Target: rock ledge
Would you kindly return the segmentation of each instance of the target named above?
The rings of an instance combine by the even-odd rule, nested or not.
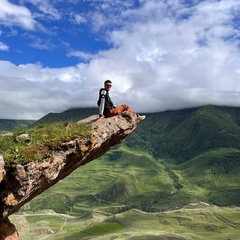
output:
[[[91,126],[92,130],[91,136],[83,142],[78,139],[73,140],[60,144],[59,149],[51,152],[49,156],[41,162],[32,162],[25,165],[17,165],[16,169],[12,172],[5,172],[3,159],[0,162],[0,202],[0,240],[5,240],[18,239],[18,235],[14,225],[10,223],[8,216],[19,210],[22,206],[47,189],[55,184],[60,180],[64,178],[79,167],[93,160],[98,158],[109,150],[113,146],[122,142],[137,126],[137,117],[135,113],[131,112],[125,112],[120,115],[98,121],[98,115],[94,115],[78,122],[81,124],[87,124]]]

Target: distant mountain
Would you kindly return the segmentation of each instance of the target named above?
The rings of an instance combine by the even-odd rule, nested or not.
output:
[[[72,108],[60,113],[49,113],[43,117],[38,120],[22,120],[4,119],[0,119],[0,131],[14,131],[18,129],[32,127],[34,127],[40,124],[46,123],[50,123],[64,121],[62,122],[69,121],[76,122],[82,119],[92,115],[98,114],[98,109],[96,108]]]
[[[173,111],[167,111],[159,113],[147,114],[146,120],[140,123],[140,125],[135,132],[146,142],[148,142],[148,150],[156,157],[173,158],[177,164],[185,162],[194,157],[210,149],[223,148],[235,148],[240,149],[240,108],[236,107],[203,106],[203,107]],[[135,138],[130,139],[128,137],[128,146],[135,145]]]
[[[13,131],[18,129],[30,127],[29,126],[34,123],[34,120],[18,120],[4,119],[0,119],[0,131]]]
[[[98,109],[96,108],[72,108],[74,109],[69,109],[63,112],[59,113],[50,113],[46,115],[40,119],[34,122],[33,126],[37,126],[37,125],[45,123],[49,123],[63,121],[69,121],[76,122],[82,119],[92,115],[98,114]]]

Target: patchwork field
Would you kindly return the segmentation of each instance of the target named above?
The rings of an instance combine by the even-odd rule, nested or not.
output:
[[[163,212],[148,213],[135,209],[130,210],[119,214],[111,214],[102,212],[95,210],[81,217],[77,217],[61,214],[57,214],[52,211],[48,211],[31,214],[27,214],[21,213],[11,216],[11,221],[15,223],[20,232],[20,239],[28,240],[33,239],[41,239],[58,240],[69,239],[73,240],[82,239],[101,239],[105,240],[118,239],[134,239],[138,240],[145,239],[149,240],[153,239],[164,240],[207,240],[211,239],[226,240],[235,240],[239,239],[240,229],[240,208],[232,208],[211,206],[203,202],[198,204],[190,204],[181,209]]]

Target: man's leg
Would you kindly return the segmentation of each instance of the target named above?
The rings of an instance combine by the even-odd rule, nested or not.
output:
[[[106,118],[113,117],[111,116],[119,115],[124,111],[132,111],[132,109],[126,104],[122,104],[124,105],[121,105],[117,107],[110,110],[110,112],[105,115]]]

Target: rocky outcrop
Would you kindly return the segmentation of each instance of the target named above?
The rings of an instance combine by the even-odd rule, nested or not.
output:
[[[18,239],[16,230],[14,225],[9,222],[8,216],[16,212],[26,203],[59,181],[67,176],[77,168],[99,157],[108,151],[113,146],[120,143],[136,128],[137,122],[137,117],[135,113],[131,112],[125,112],[121,115],[110,118],[97,121],[98,116],[96,115],[90,117],[79,122],[83,124],[89,124],[92,129],[92,134],[86,140],[77,139],[59,144],[58,148],[54,150],[41,162],[32,162],[25,165],[17,165],[16,169],[5,173],[3,160],[0,159],[0,180],[2,180],[0,184],[0,234],[0,240],[5,239]]]

